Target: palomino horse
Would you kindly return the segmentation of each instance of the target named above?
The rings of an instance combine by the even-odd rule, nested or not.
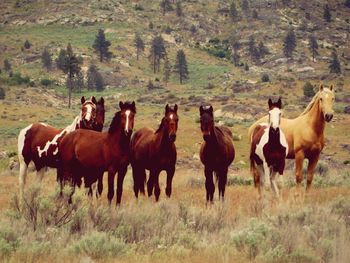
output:
[[[178,108],[177,104],[170,106],[167,104],[165,108],[165,114],[158,129],[155,131],[150,128],[143,128],[137,131],[133,136],[131,140],[130,147],[131,163],[134,182],[134,192],[137,199],[139,191],[143,194],[145,193],[144,187],[146,180],[146,174],[145,170],[149,170],[150,174],[147,186],[148,196],[151,196],[154,188],[155,199],[158,201],[160,196],[159,175],[162,170],[165,170],[167,174],[167,178],[166,195],[170,198],[172,190],[172,181],[175,171],[175,167],[177,156],[175,143],[178,124],[178,117],[177,112]]]
[[[280,128],[284,131],[288,144],[288,153],[287,158],[291,159],[295,159],[296,167],[296,177],[297,187],[299,190],[303,178],[302,171],[303,161],[306,157],[309,160],[307,172],[307,183],[306,190],[310,189],[312,183],[314,171],[321,152],[324,146],[324,131],[326,122],[330,122],[333,117],[333,105],[335,99],[333,85],[328,88],[324,88],[321,84],[320,88],[304,111],[295,119],[281,119]],[[250,139],[256,126],[260,123],[267,122],[268,117],[266,116],[257,121],[249,128],[248,135]]]
[[[276,173],[283,175],[285,164],[285,159],[288,152],[288,145],[283,131],[279,128],[281,116],[281,109],[282,103],[280,97],[279,100],[275,103],[270,99],[268,100],[269,110],[269,122],[265,124],[261,123],[255,127],[251,141],[251,150],[250,154],[251,168],[253,175],[255,187],[258,188],[259,195],[261,198],[261,186],[264,186],[265,180],[270,179],[271,186],[278,198],[279,196],[279,190],[276,183]]]
[[[57,129],[44,123],[34,123],[21,130],[18,137],[18,153],[20,169],[19,178],[20,192],[20,196],[23,197],[24,186],[26,181],[27,169],[30,162],[33,161],[37,172],[37,178],[41,181],[45,171],[43,168],[48,167],[57,168],[58,162],[58,145],[65,135],[77,129],[92,129],[95,122],[96,114],[96,100],[94,96],[89,100],[85,100],[84,96],[81,99],[81,113],[76,117],[72,123],[64,129]]]
[[[134,118],[136,111],[135,102],[119,102],[120,111],[116,112],[114,117],[110,125],[108,132],[98,132],[90,130],[77,130],[66,135],[61,142],[59,146],[59,150],[61,159],[61,168],[63,172],[64,179],[72,181],[73,187],[81,182],[81,176],[86,181],[86,185],[92,185],[104,171],[108,171],[108,199],[111,204],[114,194],[114,181],[115,175],[118,171],[117,188],[117,205],[120,205],[123,187],[123,182],[129,162],[129,148],[130,138],[133,130],[134,122]]]
[[[219,199],[224,200],[224,196],[227,179],[228,167],[233,161],[235,156],[235,152],[232,140],[232,133],[228,127],[222,126],[215,126],[214,121],[213,108],[210,104],[209,106],[200,106],[200,123],[204,141],[201,146],[200,153],[200,159],[204,166],[204,170],[206,179],[205,183],[206,189],[206,200],[212,202],[214,197],[215,187],[213,180],[213,173],[215,173],[218,179]]]

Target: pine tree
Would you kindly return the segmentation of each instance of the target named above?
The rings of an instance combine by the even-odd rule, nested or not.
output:
[[[230,5],[229,13],[232,20],[233,21],[239,20],[238,19],[238,13],[235,2],[233,0]]]
[[[172,11],[173,9],[173,8],[171,4],[170,0],[161,0],[160,5],[160,7],[163,13],[164,16],[167,11]]]
[[[164,80],[166,84],[167,87],[167,84],[170,78],[171,72],[171,67],[170,62],[167,56],[164,63],[163,73],[164,75]]]
[[[137,60],[139,59],[139,55],[144,51],[145,47],[143,40],[142,40],[140,35],[139,34],[135,34],[134,45],[136,49],[137,56]]]
[[[318,45],[316,37],[313,35],[312,34],[309,38],[309,48],[312,54],[313,62],[315,61],[315,58],[318,54]]]
[[[104,83],[102,75],[101,75],[96,66],[92,64],[91,66],[90,64],[87,74],[87,86],[89,90],[93,90],[102,91],[104,88]]]
[[[339,74],[341,73],[341,67],[340,63],[338,59],[337,52],[334,50],[332,53],[332,58],[330,62],[329,69],[330,69],[330,73],[334,73]]]
[[[67,51],[64,49],[60,49],[59,55],[58,56],[56,60],[56,64],[57,68],[63,71],[65,71],[65,69],[67,65]]]
[[[30,49],[31,45],[31,44],[27,39],[24,43],[24,48],[26,49]]]
[[[99,29],[98,34],[96,37],[96,38],[92,47],[96,50],[94,51],[99,54],[100,63],[101,61],[102,63],[104,59],[108,60],[111,58],[112,54],[109,50],[109,46],[111,45],[110,41],[106,40],[104,31],[103,29]]]
[[[287,34],[284,41],[284,46],[283,50],[284,54],[287,58],[291,58],[293,57],[293,53],[296,47],[296,39],[295,34],[292,28]]]
[[[183,50],[179,50],[177,53],[175,66],[174,67],[174,72],[176,72],[179,76],[180,84],[182,84],[184,80],[188,79],[189,78],[188,75],[189,75],[186,58],[185,54]]]
[[[237,68],[239,65],[240,60],[240,56],[236,50],[234,50],[232,56],[232,61]]]
[[[266,55],[269,54],[269,51],[262,41],[260,41],[258,45],[258,52],[260,57],[262,58]]]
[[[248,51],[252,59],[256,61],[260,59],[260,54],[258,48],[257,49],[256,44],[254,36],[252,36],[249,38],[248,47]]]
[[[4,62],[4,70],[8,72],[9,71],[10,71],[12,67],[10,61],[7,59],[5,59]]]
[[[159,72],[160,66],[160,61],[166,57],[166,50],[163,38],[160,36],[155,36],[153,40],[152,41],[150,53],[149,58],[150,59],[153,70],[154,73]]]
[[[331,22],[331,14],[330,9],[327,3],[324,7],[324,15],[323,15],[326,22]]]
[[[182,17],[183,15],[183,11],[181,2],[180,1],[176,3],[176,14],[178,17]]]
[[[52,60],[51,55],[47,49],[46,47],[42,53],[41,58],[41,60],[44,68],[47,68],[45,69],[50,70],[52,66]]]

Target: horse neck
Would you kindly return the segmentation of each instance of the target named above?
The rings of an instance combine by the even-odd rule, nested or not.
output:
[[[113,148],[116,146],[120,146],[121,149],[125,151],[128,150],[130,139],[131,138],[124,137],[122,133],[124,132],[119,123],[118,126],[113,132],[106,132],[108,133],[107,140],[109,141],[108,144],[109,145]]]
[[[80,115],[76,116],[72,123],[64,129],[68,131],[66,132],[71,132],[75,130],[80,128],[80,126],[81,116]]]
[[[217,129],[216,125],[215,127],[214,125],[210,133],[211,134],[210,137],[211,135],[211,140],[208,141],[208,144],[212,147],[216,147],[214,148],[218,147],[224,143],[221,136],[219,136]]]
[[[168,132],[167,134],[164,124],[161,129],[161,130],[156,133],[156,146],[159,151],[162,148],[166,148],[172,145],[173,143],[174,142],[170,142],[168,138],[169,137]]]
[[[304,115],[307,119],[315,133],[320,135],[323,134],[325,126],[325,121],[321,110],[320,109],[319,104],[319,100],[317,100],[312,107],[309,112],[308,112]]]

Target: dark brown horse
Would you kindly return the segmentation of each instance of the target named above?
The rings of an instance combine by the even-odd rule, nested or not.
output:
[[[206,200],[213,202],[215,187],[213,180],[213,173],[215,173],[218,180],[219,195],[224,201],[224,196],[227,179],[228,167],[233,161],[235,156],[235,152],[232,140],[232,133],[229,128],[222,126],[219,127],[214,124],[213,108],[210,104],[209,106],[200,106],[200,123],[204,141],[201,146],[200,153],[200,157],[201,161],[204,165],[204,169],[206,180],[205,184],[206,188]]]
[[[130,159],[133,171],[134,187],[135,196],[138,197],[140,191],[143,195],[145,192],[144,188],[146,180],[146,174],[145,170],[149,170],[150,174],[147,186],[148,196],[151,196],[154,188],[155,199],[158,201],[160,193],[159,180],[159,175],[162,170],[165,170],[167,174],[167,178],[166,195],[170,198],[172,190],[172,181],[174,174],[177,155],[175,143],[178,124],[177,105],[171,106],[167,104],[165,108],[165,114],[158,129],[155,131],[150,128],[143,128],[137,131],[131,139],[130,148]]]
[[[95,123],[96,113],[96,100],[94,96],[90,100],[86,100],[83,96],[81,99],[81,113],[76,117],[72,123],[64,129],[58,129],[43,123],[34,123],[21,130],[18,137],[18,153],[20,168],[19,180],[20,190],[20,195],[22,198],[25,183],[26,181],[27,169],[30,162],[33,161],[37,172],[37,177],[41,182],[45,169],[42,168],[48,167],[57,168],[58,166],[58,145],[65,135],[77,129],[92,129]]]
[[[59,145],[59,149],[61,160],[61,168],[63,172],[64,179],[72,182],[73,186],[81,182],[81,176],[86,181],[86,185],[92,185],[104,171],[108,171],[108,199],[111,204],[114,194],[114,181],[115,175],[118,171],[117,188],[117,205],[121,202],[123,182],[129,162],[129,145],[134,123],[134,118],[136,111],[135,102],[119,102],[120,111],[116,112],[114,117],[110,125],[108,132],[99,132],[88,130],[77,130],[65,136]],[[86,172],[83,176],[81,172]]]

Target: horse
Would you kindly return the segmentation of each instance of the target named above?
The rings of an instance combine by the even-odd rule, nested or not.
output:
[[[170,107],[168,103],[165,108],[165,113],[157,130],[155,132],[153,129],[145,127],[140,129],[134,133],[130,143],[130,158],[134,183],[134,189],[135,197],[138,198],[139,191],[143,195],[145,194],[146,170],[150,170],[150,175],[147,184],[148,197],[152,196],[153,188],[155,197],[158,202],[161,191],[159,185],[159,175],[161,171],[165,170],[167,174],[166,193],[167,197],[170,197],[172,192],[172,182],[175,171],[175,166],[177,157],[177,153],[175,144],[179,118],[177,114],[178,107],[177,104]]]
[[[232,140],[232,133],[228,127],[224,126],[215,126],[214,122],[213,107],[210,105],[205,106],[201,105],[199,108],[200,114],[200,126],[202,133],[204,142],[202,144],[200,150],[200,159],[204,166],[204,171],[206,179],[205,183],[206,189],[206,200],[213,202],[215,187],[213,180],[213,173],[215,173],[218,180],[219,197],[224,201],[225,187],[226,188],[228,168],[235,158],[235,151]]]
[[[72,196],[74,192],[75,185],[79,185],[83,176],[86,185],[92,185],[104,171],[108,171],[108,198],[110,205],[114,195],[114,181],[115,175],[118,171],[117,188],[117,199],[116,204],[119,205],[121,201],[123,187],[123,183],[129,162],[129,145],[134,123],[134,117],[136,113],[136,109],[135,102],[125,102],[119,101],[120,111],[116,112],[107,132],[98,132],[90,130],[77,130],[66,135],[62,140],[59,146],[60,158],[61,162],[60,165],[63,172],[63,177],[65,181],[70,181],[73,187]]]
[[[271,187],[278,198],[279,196],[279,190],[276,183],[276,174],[283,175],[285,164],[285,159],[288,153],[288,146],[285,135],[279,127],[282,113],[281,111],[282,103],[280,97],[277,102],[272,102],[271,98],[268,100],[269,112],[269,119],[268,123],[261,123],[255,127],[252,137],[251,142],[250,161],[251,171],[253,175],[254,184],[258,189],[259,195],[261,198],[261,186],[265,184],[265,179],[270,178]]]
[[[45,167],[57,168],[58,160],[58,145],[65,135],[77,129],[92,129],[95,122],[96,114],[96,100],[94,96],[89,100],[85,100],[84,95],[81,99],[81,112],[73,121],[70,125],[63,129],[57,129],[45,123],[34,123],[21,130],[18,137],[18,154],[20,169],[19,175],[20,195],[22,198],[26,181],[27,169],[30,162],[33,161],[37,172],[37,178],[41,183],[45,171]]]
[[[287,159],[295,159],[295,173],[298,192],[300,191],[301,183],[303,179],[302,170],[303,162],[305,158],[309,160],[307,171],[307,178],[306,191],[308,192],[311,188],[314,172],[322,150],[324,146],[324,131],[326,123],[331,121],[334,113],[333,106],[335,98],[333,85],[328,88],[324,88],[322,84],[317,92],[314,96],[306,108],[298,117],[291,119],[281,118],[280,128],[284,131],[288,145],[288,150]],[[250,126],[248,133],[250,139],[255,128],[259,123],[266,122],[269,117],[265,116],[260,119]]]

